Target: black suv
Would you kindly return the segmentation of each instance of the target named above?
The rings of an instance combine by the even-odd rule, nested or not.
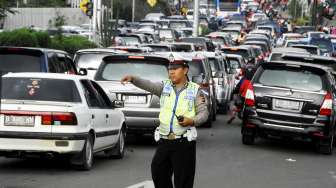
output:
[[[318,151],[325,154],[331,154],[333,145],[335,117],[334,119],[335,109],[333,102],[335,95],[335,90],[333,78],[331,74],[332,70],[329,67],[307,63],[288,61],[282,61],[280,62],[272,62],[261,64],[246,92],[245,99],[245,105],[242,132],[242,140],[243,144],[250,145],[254,143],[255,137],[259,136],[262,137],[272,136],[288,138],[295,138],[308,139],[316,143]]]
[[[50,49],[40,48],[13,47],[0,47],[0,69],[3,73],[14,72],[45,72],[58,73],[77,74],[76,68],[71,58],[67,53],[63,51]]]

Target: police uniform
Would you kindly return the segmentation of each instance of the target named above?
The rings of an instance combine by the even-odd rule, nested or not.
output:
[[[152,93],[160,97],[160,113],[159,117],[160,121],[160,125],[155,132],[155,136],[158,143],[157,149],[152,161],[151,169],[153,181],[156,188],[173,188],[172,177],[174,173],[174,188],[192,188],[194,180],[196,161],[196,140],[197,134],[195,126],[199,126],[208,120],[209,115],[206,103],[203,99],[201,90],[197,84],[189,81],[186,82],[182,88],[177,88],[170,80],[166,80],[161,83],[157,83],[142,79],[138,77],[133,77],[132,83],[136,86]],[[184,127],[178,124],[178,118],[183,116],[193,119],[193,126],[189,127]],[[170,68],[181,66],[187,66],[186,62],[182,61],[174,61],[169,64]]]

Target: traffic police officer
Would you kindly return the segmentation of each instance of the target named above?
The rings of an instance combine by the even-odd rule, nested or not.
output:
[[[189,81],[187,75],[189,67],[185,61],[181,60],[174,60],[169,63],[169,80],[166,80],[161,83],[157,83],[134,76],[124,76],[121,81],[123,84],[130,82],[140,88],[148,91],[160,97],[160,125],[156,131],[155,135],[158,146],[155,154],[153,158],[151,168],[153,181],[156,188],[173,188],[172,177],[174,173],[174,188],[192,188],[194,181],[196,161],[196,139],[197,135],[195,127],[200,125],[207,121],[209,115],[206,103],[208,103],[202,91],[196,83]]]

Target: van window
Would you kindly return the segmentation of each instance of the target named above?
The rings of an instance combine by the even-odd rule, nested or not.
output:
[[[11,50],[1,50],[0,53],[0,70],[5,73],[10,72],[42,72],[43,53],[39,52],[33,53],[31,53],[28,51],[23,50],[19,49]]]

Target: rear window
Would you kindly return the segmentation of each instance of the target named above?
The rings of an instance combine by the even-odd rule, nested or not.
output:
[[[169,47],[165,46],[147,46],[149,47],[155,52],[170,52],[171,51]]]
[[[173,48],[175,52],[193,52],[192,46],[190,45],[184,45],[178,44],[180,45],[174,45],[173,43]]]
[[[189,67],[188,76],[190,80],[192,80],[192,76],[198,76],[202,74],[205,75],[205,70],[202,62],[198,61],[194,61],[189,63],[188,62]]]
[[[136,45],[141,43],[140,39],[139,39],[136,37],[126,36],[128,37],[122,37],[125,41],[127,45]]]
[[[162,63],[158,63],[147,60],[133,60],[127,59],[129,60],[117,60],[112,63],[105,63],[101,69],[98,72],[95,79],[98,80],[119,81],[123,77],[126,75],[131,75],[138,76],[145,79],[151,80],[160,81],[164,80],[168,78],[168,71],[166,66]]]
[[[247,50],[239,49],[235,50],[227,49],[222,49],[222,51],[226,54],[234,54],[243,56],[244,58],[248,58],[249,56],[248,52]]]
[[[173,38],[172,30],[159,30],[159,37],[162,38]]]
[[[169,25],[170,28],[175,29],[189,27],[191,26],[186,22],[173,22],[171,21]]]
[[[232,68],[233,69],[237,69],[242,68],[240,66],[240,62],[239,64],[238,60],[234,59],[229,59],[231,69]]]
[[[209,39],[211,40],[211,41],[218,44],[223,45],[225,44],[225,42],[223,38],[218,37],[214,37]]]
[[[263,85],[270,86],[301,90],[312,91],[319,91],[323,89],[324,89],[323,80],[323,74],[319,72],[297,68],[287,67],[274,67],[270,68],[266,68],[261,74],[257,82]]]
[[[108,55],[111,55],[111,53],[104,53],[98,52],[100,53],[84,53],[78,54],[78,55],[75,61],[77,67],[78,66],[80,68],[91,68],[98,69],[98,68],[101,63],[103,58]]]
[[[42,53],[31,53],[28,51],[22,51],[19,50],[15,51],[0,51],[0,70],[4,72],[41,72],[41,68],[42,64],[41,63],[43,59],[42,58]]]
[[[25,100],[44,101],[67,102],[81,102],[80,96],[74,81],[70,80],[56,79],[34,78],[11,78],[5,77],[2,81],[2,99]]]

